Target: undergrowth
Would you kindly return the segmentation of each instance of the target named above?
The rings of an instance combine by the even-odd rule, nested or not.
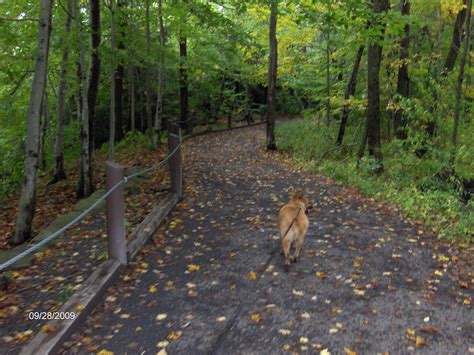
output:
[[[289,154],[292,159],[310,170],[330,177],[339,183],[354,186],[365,195],[390,202],[402,207],[406,216],[422,220],[441,238],[458,241],[462,244],[470,245],[473,241],[474,213],[474,200],[464,201],[461,196],[463,192],[455,178],[445,181],[440,178],[450,157],[441,149],[433,152],[428,156],[420,158],[413,152],[412,146],[405,144],[397,139],[383,144],[384,170],[383,174],[375,174],[376,163],[366,156],[358,163],[356,156],[360,127],[348,127],[346,133],[346,144],[339,148],[335,148],[336,125],[328,127],[317,121],[309,119],[287,121],[278,126],[276,131],[278,147]],[[460,161],[455,172],[464,178],[472,179],[472,172]],[[463,154],[462,159],[466,157],[465,146],[461,144]]]

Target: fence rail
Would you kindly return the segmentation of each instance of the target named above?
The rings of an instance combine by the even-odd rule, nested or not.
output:
[[[127,264],[127,259],[125,227],[125,208],[124,185],[131,179],[157,169],[168,162],[171,178],[171,190],[181,198],[182,196],[182,170],[181,147],[182,143],[181,130],[177,124],[170,122],[168,129],[168,140],[169,154],[161,161],[153,166],[125,177],[124,174],[125,167],[111,161],[106,161],[106,192],[96,201],[75,218],[52,234],[20,253],[0,265],[0,272],[5,270],[10,267],[23,258],[29,255],[59,236],[68,229],[82,220],[103,201],[106,199],[106,208],[109,258],[116,260],[123,264]]]

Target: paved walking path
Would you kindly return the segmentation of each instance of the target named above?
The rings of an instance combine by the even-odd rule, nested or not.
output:
[[[279,157],[263,151],[264,126],[260,126],[189,139],[184,148],[186,196],[149,244],[105,296],[105,300],[64,347],[65,351],[96,352],[107,350],[116,353],[176,354],[201,353],[230,354],[305,352],[318,353],[326,349],[332,353],[356,352],[367,353],[386,352],[466,353],[474,351],[472,292],[456,273],[456,257],[417,225],[406,222],[396,213],[326,179],[294,168]],[[316,208],[310,214],[310,227],[301,260],[286,274],[278,250],[277,212],[293,187],[304,191]]]

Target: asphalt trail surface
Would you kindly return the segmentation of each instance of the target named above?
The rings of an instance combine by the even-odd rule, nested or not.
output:
[[[440,243],[419,224],[402,218],[397,210],[363,197],[352,189],[339,186],[330,180],[295,168],[280,156],[263,151],[264,127],[260,126],[193,138],[185,142],[184,152],[185,197],[113,287],[108,290],[102,303],[65,345],[63,352],[95,353],[105,349],[114,353],[181,354],[318,353],[328,351],[333,354],[356,353],[474,353],[474,330],[471,303],[473,294],[469,284],[458,272],[457,258],[452,249]],[[276,225],[278,210],[294,189],[303,191],[316,208],[309,214],[310,226],[300,262],[292,265],[290,272],[284,273]]]

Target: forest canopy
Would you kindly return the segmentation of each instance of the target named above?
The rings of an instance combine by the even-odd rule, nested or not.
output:
[[[341,182],[358,186],[364,192],[400,203],[408,212],[431,222],[439,234],[464,239],[472,233],[474,161],[472,109],[473,99],[472,0],[272,0],[268,1],[134,0],[11,0],[0,2],[0,171],[0,195],[22,194],[19,214],[33,214],[36,181],[39,174],[53,183],[62,179],[74,168],[79,167],[77,196],[87,196],[94,191],[94,150],[104,149],[112,159],[117,141],[143,139],[152,150],[165,138],[168,120],[177,120],[187,135],[199,127],[217,128],[241,122],[249,123],[267,120],[267,149],[282,149],[306,166],[324,173]],[[18,218],[15,239],[18,244],[31,235],[31,217]],[[293,120],[274,126],[276,116],[296,116],[302,119]]]

